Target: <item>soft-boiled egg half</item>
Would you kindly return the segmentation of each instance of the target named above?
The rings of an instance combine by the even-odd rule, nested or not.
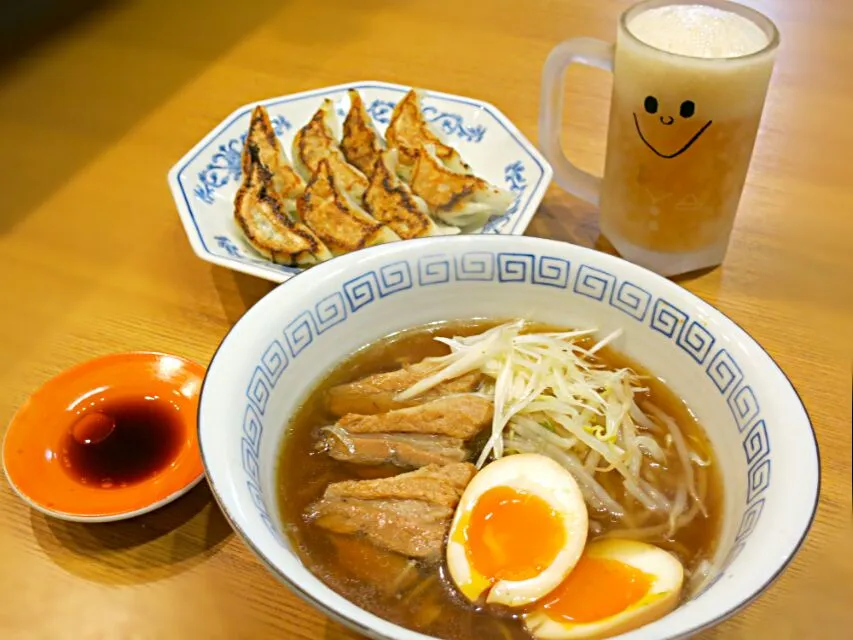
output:
[[[449,574],[460,592],[472,602],[479,601],[485,593],[485,602],[513,607],[528,605],[547,595],[559,586],[576,565],[586,544],[588,532],[588,514],[580,489],[571,474],[559,464],[546,456],[537,454],[517,454],[499,459],[485,466],[470,482],[462,495],[451,525],[446,553]]]
[[[591,640],[611,637],[640,627],[668,614],[678,604],[683,582],[683,569],[681,563],[671,554],[657,547],[636,541],[611,539],[591,542],[572,571],[556,590],[538,602],[524,618],[527,629],[538,639],[564,640],[579,639]]]

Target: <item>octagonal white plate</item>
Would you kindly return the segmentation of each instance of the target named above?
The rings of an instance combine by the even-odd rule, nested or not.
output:
[[[276,282],[283,282],[302,270],[273,263],[252,250],[233,221],[233,199],[241,179],[240,157],[254,104],[246,104],[227,117],[170,169],[168,180],[178,211],[192,248],[198,256],[209,262]],[[504,215],[494,218],[473,233],[511,234],[519,235],[524,232],[541,201],[552,177],[552,168],[530,141],[496,107],[481,101],[424,89],[423,112],[435,131],[459,151],[478,176],[516,193],[516,200]],[[311,117],[326,97],[332,98],[341,122],[349,109],[348,89],[354,88],[359,91],[378,130],[383,134],[395,105],[411,87],[367,80],[264,100],[258,103],[266,106],[276,132],[289,156],[293,136]]]

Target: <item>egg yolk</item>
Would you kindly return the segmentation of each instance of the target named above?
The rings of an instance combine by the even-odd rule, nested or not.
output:
[[[552,619],[583,623],[594,622],[618,614],[639,601],[647,594],[655,578],[634,567],[612,559],[591,557],[584,555],[564,581],[544,601],[542,608]]]
[[[507,487],[495,487],[483,493],[472,510],[466,534],[466,551],[469,561],[476,571],[491,581],[505,580],[516,581],[535,577],[552,563],[565,544],[566,532],[559,514],[543,498]]]

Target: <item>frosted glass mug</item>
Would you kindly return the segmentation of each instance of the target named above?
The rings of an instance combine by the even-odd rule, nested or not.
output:
[[[566,191],[599,206],[601,231],[624,258],[667,276],[719,265],[724,259],[751,157],[779,41],[777,29],[767,17],[742,5],[721,0],[648,0],[631,7],[620,17],[615,45],[591,38],[574,38],[561,43],[549,54],[543,73],[539,125],[540,147],[553,166],[555,182]],[[766,35],[766,45],[759,51],[738,57],[714,58],[685,56],[658,49],[638,39],[627,27],[636,16],[647,10],[677,4],[706,5],[741,15],[756,24]],[[564,70],[574,62],[600,68],[614,73],[604,175],[602,179],[578,168],[565,157],[560,142]]]

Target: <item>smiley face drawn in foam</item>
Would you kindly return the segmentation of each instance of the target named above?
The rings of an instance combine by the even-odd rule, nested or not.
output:
[[[647,138],[642,131],[637,113],[633,112],[633,117],[638,134],[645,145],[661,158],[670,159],[677,157],[686,151],[696,142],[712,123],[711,119],[707,121],[683,146],[673,153],[664,153],[658,150]],[[679,110],[679,116],[685,120],[691,118],[695,112],[695,103],[690,100],[686,100],[681,103]],[[651,115],[657,114],[659,109],[659,102],[656,97],[649,95],[644,99],[644,110]],[[675,118],[671,115],[660,115],[657,119],[662,126],[672,126],[675,122]],[[657,122],[652,119],[652,126],[657,126]]]

